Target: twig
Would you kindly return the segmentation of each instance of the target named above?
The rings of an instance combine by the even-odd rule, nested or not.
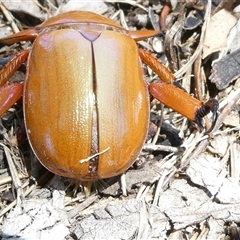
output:
[[[14,21],[11,15],[7,9],[2,2],[1,0],[0,4],[0,8],[3,14],[10,23],[11,25],[11,27],[14,33],[18,33],[20,31],[18,27]]]
[[[1,179],[0,180],[0,186],[8,183],[11,183],[13,180],[11,176],[7,176]],[[25,179],[29,177],[30,176],[28,176],[24,174],[18,174],[20,180],[21,179]]]
[[[121,175],[120,179],[121,187],[123,196],[127,196],[127,187],[126,180],[126,176],[125,172]]]
[[[164,113],[163,109],[164,111],[163,106],[164,106],[161,102],[160,104],[161,110],[161,114],[159,123],[157,129],[157,130],[154,137],[152,141],[152,144],[155,145],[158,139],[160,131],[162,126],[163,120],[163,111]]]
[[[176,153],[183,150],[183,148],[179,147],[166,146],[162,145],[146,144],[145,144],[143,148],[143,150],[150,151],[160,151],[171,152]]]

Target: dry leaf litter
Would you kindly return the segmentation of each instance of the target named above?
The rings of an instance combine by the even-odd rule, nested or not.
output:
[[[208,239],[240,239],[240,189],[239,185],[240,169],[240,117],[240,43],[239,39],[240,29],[240,4],[236,1],[222,1],[192,0],[188,1],[126,0],[122,1],[112,0],[101,1],[25,0],[0,1],[0,37],[31,27],[54,15],[71,10],[87,10],[110,17],[128,29],[132,30],[145,28],[149,29],[162,30],[160,35],[150,40],[139,42],[139,46],[145,48],[171,69],[180,84],[191,94],[203,101],[213,97],[219,101],[219,117],[213,132],[206,135],[177,113],[162,106],[154,99],[151,104],[151,121],[148,138],[137,161],[123,176],[97,182],[90,196],[85,196],[81,187],[76,188],[72,181],[55,176],[43,168],[32,153],[26,139],[21,104],[17,103],[4,115],[0,122],[0,233],[1,239],[33,240],[60,239],[183,239],[199,240]],[[2,67],[18,50],[31,46],[26,42],[6,47],[2,45],[0,63]],[[24,81],[25,66],[22,66],[10,81]],[[156,75],[144,65],[145,79],[149,82],[157,79]]]

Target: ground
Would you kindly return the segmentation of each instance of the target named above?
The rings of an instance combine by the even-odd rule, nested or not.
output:
[[[73,180],[54,175],[41,166],[31,150],[25,132],[21,101],[17,102],[1,119],[0,138],[0,223],[1,239],[69,239],[190,239],[240,239],[240,189],[239,184],[240,170],[238,162],[240,158],[240,113],[239,28],[240,5],[236,2],[212,1],[165,2],[161,1],[102,1],[72,1],[24,0],[22,1],[0,1],[0,38],[26,28],[33,27],[53,15],[72,10],[94,11],[111,18],[130,30],[150,29],[161,30],[160,34],[146,41],[140,41],[137,45],[148,50],[168,67],[175,75],[179,84],[196,98],[204,102],[210,98],[218,99],[219,104],[218,119],[212,132],[208,134],[179,114],[166,107],[161,106],[158,101],[151,99],[151,112],[148,138],[137,160],[124,175],[94,183],[91,192],[86,195],[82,187]],[[4,66],[18,50],[32,46],[29,42],[7,46],[1,45],[0,65]],[[160,80],[147,66],[143,65],[145,79],[148,83]],[[20,82],[24,80],[26,67],[24,64],[10,80]],[[211,112],[203,121],[206,129],[211,122]]]

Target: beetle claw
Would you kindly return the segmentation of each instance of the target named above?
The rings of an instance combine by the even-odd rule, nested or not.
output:
[[[202,118],[206,115],[211,111],[212,111],[212,122],[211,127],[204,133],[206,134],[210,133],[213,129],[215,126],[217,119],[218,115],[217,113],[219,106],[219,104],[217,100],[212,98],[208,100],[202,107],[197,110],[194,121],[202,130],[203,127],[202,122]]]

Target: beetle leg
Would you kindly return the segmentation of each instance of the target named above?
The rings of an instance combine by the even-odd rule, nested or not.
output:
[[[213,112],[212,123],[211,128],[205,133],[209,133],[214,128],[217,118],[218,103],[216,99],[211,99],[204,104],[200,101],[191,96],[183,90],[171,84],[166,83],[162,82],[156,82],[158,83],[153,83],[149,85],[149,91],[153,97],[157,99],[165,105],[170,108],[186,117],[190,120],[194,122],[201,128],[203,128],[202,124],[201,119],[211,111]]]
[[[209,99],[206,103],[201,106],[196,112],[196,113],[194,121],[199,126],[203,128],[201,119],[211,111],[213,113],[212,116],[212,122],[211,127],[204,133],[206,134],[210,133],[213,129],[216,123],[218,115],[217,113],[219,106],[219,104],[217,100],[215,99]]]
[[[21,65],[27,59],[29,52],[29,50],[22,50],[22,51],[18,53],[2,68],[0,72],[0,87],[2,87],[12,76]]]
[[[192,97],[186,92],[179,88],[171,84],[162,82],[156,82],[149,85],[149,91],[153,97],[157,99],[162,103],[168,107],[180,113],[184,116],[193,121],[195,120],[195,112],[202,107],[202,102]]]
[[[175,80],[176,78],[172,72],[164,65],[154,56],[150,53],[142,49],[139,49],[139,54],[142,61],[146,64],[158,75],[161,80],[167,83],[169,83]]]
[[[21,65],[24,61],[25,62],[28,56],[29,52],[29,50],[23,50],[15,55],[3,68],[0,72],[0,117],[22,96],[23,90],[23,85],[18,83],[12,83],[6,84],[6,83]]]
[[[161,102],[168,107],[173,109],[197,124],[201,128],[203,128],[202,124],[201,119],[211,111],[213,112],[211,128],[205,133],[211,132],[215,125],[217,119],[218,103],[216,99],[211,99],[204,104],[200,101],[192,97],[183,89],[170,84],[175,78],[174,74],[155,57],[150,53],[142,49],[139,49],[139,54],[142,61],[146,63],[159,77],[163,82],[154,83],[150,84],[149,88],[149,92],[157,99]]]
[[[4,38],[0,39],[0,43],[5,45],[9,45],[17,42],[26,41],[31,41],[31,42],[35,40],[38,35],[38,33],[36,29],[27,29],[11,35]]]
[[[161,31],[149,30],[140,30],[138,31],[129,31],[128,34],[130,37],[136,41],[139,41],[147,39],[151,37],[153,37],[161,33],[159,32]]]
[[[18,83],[9,83],[0,88],[0,117],[18,100],[20,99],[23,93],[23,85]]]

